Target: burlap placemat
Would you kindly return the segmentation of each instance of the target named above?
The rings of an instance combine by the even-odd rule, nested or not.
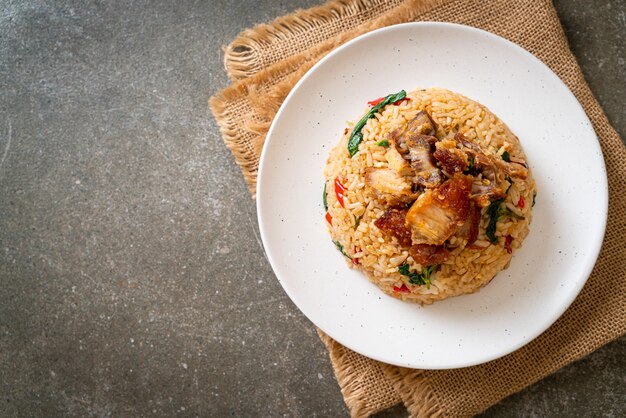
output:
[[[626,149],[591,92],[571,52],[552,3],[547,0],[485,1],[477,0],[393,0],[345,0],[333,1],[321,6],[280,18],[268,25],[260,25],[244,32],[226,48],[226,68],[234,83],[211,98],[210,104],[226,143],[232,151],[253,194],[261,148],[272,119],[288,92],[304,73],[325,54],[350,39],[377,28],[407,21],[444,21],[464,24],[487,30],[519,44],[547,64],[568,86],[583,106],[593,124],[604,152],[609,184],[609,211],[606,235],[599,259],[586,285],[574,303],[555,324],[538,338],[510,355],[482,365],[461,369],[439,371],[406,369],[383,364],[354,353],[320,332],[320,337],[327,346],[336,375],[347,405],[353,416],[367,416],[403,401],[412,416],[469,416],[479,413],[503,398],[541,379],[567,364],[579,359],[626,332],[625,294],[626,289]]]

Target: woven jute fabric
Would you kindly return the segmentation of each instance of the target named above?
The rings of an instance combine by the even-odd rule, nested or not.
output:
[[[404,403],[412,416],[472,416],[514,393],[593,351],[623,334],[626,328],[626,149],[591,92],[569,47],[552,3],[548,0],[483,1],[479,0],[398,0],[394,1],[366,0],[341,0],[292,14],[243,32],[226,49],[226,69],[234,84],[210,98],[210,105],[227,145],[232,150],[253,195],[261,148],[273,117],[291,88],[314,63],[336,47],[357,36],[380,27],[411,21],[444,21],[474,26],[504,37],[528,50],[549,66],[565,83],[579,100],[593,124],[603,150],[609,183],[609,209],[606,235],[599,258],[587,283],[573,304],[557,322],[539,337],[520,349],[498,360],[468,368],[436,371],[399,368],[371,360],[350,350],[318,331],[328,350],[344,399],[353,416],[368,416],[400,402]]]

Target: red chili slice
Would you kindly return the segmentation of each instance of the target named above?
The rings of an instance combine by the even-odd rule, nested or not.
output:
[[[399,100],[393,103],[394,105],[398,105],[406,101],[410,101],[410,98],[406,97],[404,98]]]
[[[384,97],[380,97],[380,98],[370,101],[367,102],[370,107],[376,106],[384,100]]]
[[[524,198],[520,196],[520,198],[517,204],[518,207],[523,208],[524,208],[525,204],[525,202]]]
[[[403,283],[401,287],[394,286],[393,288],[394,292],[405,293],[410,293],[410,291],[406,285],[404,284]]]
[[[352,258],[352,262],[354,265],[358,265],[359,263],[359,259],[354,257]],[[356,246],[353,246],[353,250],[355,254],[359,252],[359,251]]]
[[[512,235],[511,237],[510,235],[506,237],[505,240],[504,246],[507,252],[507,253],[511,254],[512,252],[511,244],[513,240]]]
[[[338,176],[334,182],[334,186],[335,192],[337,199],[341,206],[345,208],[344,201],[344,193],[346,189],[339,180]]]
[[[380,97],[380,98],[370,101],[368,101],[368,105],[371,107],[375,106],[379,104],[385,99],[384,97]],[[406,101],[410,101],[410,98],[406,97],[404,98],[399,100],[393,103],[394,105],[398,105]]]
[[[328,213],[330,212],[326,212],[325,218],[328,223],[332,226],[332,216]]]

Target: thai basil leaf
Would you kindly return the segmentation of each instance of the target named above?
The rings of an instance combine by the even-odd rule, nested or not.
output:
[[[437,267],[437,265],[433,265],[423,268],[421,272],[417,273],[411,272],[408,264],[404,264],[399,267],[399,272],[403,275],[409,277],[409,283],[416,285],[426,285],[429,289],[431,282],[430,277]]]
[[[489,220],[488,224],[486,228],[486,235],[491,243],[497,243],[498,239],[495,235],[496,229],[497,220],[500,215],[500,207],[504,200],[505,199],[500,199],[492,202],[488,207],[486,212],[489,216]]]
[[[368,119],[372,118],[377,113],[388,104],[396,102],[405,98],[406,94],[406,90],[401,90],[400,92],[388,95],[378,104],[372,107],[356,124],[353,129],[348,142],[347,148],[351,158],[358,152],[358,148],[363,138],[361,130],[365,125]]]
[[[327,184],[325,181],[323,191],[323,202],[324,210],[327,211],[328,211],[327,193]]]
[[[344,249],[344,247],[340,242],[336,241],[332,241],[340,252],[346,257],[350,259],[353,259],[348,255],[347,255]]]

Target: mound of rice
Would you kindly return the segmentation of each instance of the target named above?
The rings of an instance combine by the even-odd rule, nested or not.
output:
[[[501,159],[505,156],[526,166],[526,157],[518,139],[501,120],[484,106],[459,94],[441,88],[417,89],[407,94],[407,100],[387,105],[367,121],[362,130],[363,138],[355,155],[351,158],[347,147],[353,125],[348,126],[339,142],[331,151],[325,169],[328,229],[333,241],[343,254],[349,267],[359,269],[385,293],[405,301],[427,304],[457,295],[475,292],[492,280],[496,274],[507,267],[515,250],[519,248],[528,233],[535,193],[535,184],[529,168],[527,178],[507,178],[511,183],[502,204],[511,216],[498,218],[495,231],[496,242],[488,237],[486,231],[490,218],[487,207],[481,207],[477,240],[470,245],[453,235],[445,244],[450,253],[448,259],[434,267],[428,283],[414,284],[407,272],[423,272],[426,267],[417,263],[409,253],[409,248],[400,244],[398,240],[378,228],[375,223],[389,207],[375,197],[365,179],[367,169],[387,167],[385,140],[390,137],[391,132],[405,125],[421,111],[426,111],[437,127],[437,136],[460,133],[494,157]],[[344,188],[342,203],[334,191],[334,183],[337,179]]]

